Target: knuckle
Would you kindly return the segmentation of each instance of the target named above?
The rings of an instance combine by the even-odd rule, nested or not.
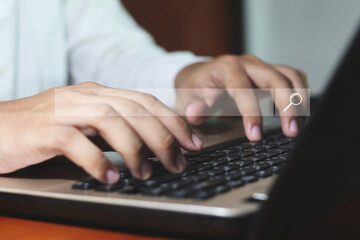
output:
[[[219,60],[225,63],[230,64],[235,64],[237,63],[239,58],[237,57],[239,56],[231,55],[224,55],[220,57],[219,56]]]
[[[134,101],[130,100],[128,100],[126,104],[122,106],[121,105],[122,113],[129,116],[142,116],[146,113],[144,113],[144,109],[142,105]]]
[[[155,96],[154,96],[150,94],[143,94],[142,97],[145,102],[149,105],[152,106],[150,105],[155,105],[159,103],[158,97],[157,99]]]
[[[139,156],[139,155],[144,148],[144,144],[143,142],[139,140],[137,141],[133,140],[126,149],[125,151],[124,149],[125,154],[134,157]]]
[[[99,116],[115,116],[117,115],[116,112],[113,107],[107,104],[100,104],[102,105],[97,105],[93,106],[93,111],[97,113],[96,115]]]
[[[189,126],[183,118],[179,117],[175,117],[175,124],[178,129],[180,129],[184,130],[185,129],[186,131],[190,131],[190,127]]]
[[[77,136],[78,132],[74,129],[69,128],[67,129],[62,129],[61,131],[59,130],[57,134],[53,137],[52,142],[53,140],[52,144],[54,147],[59,148],[65,147],[69,144],[71,144],[72,140]]]
[[[252,54],[245,54],[242,56],[245,60],[246,59],[250,61],[255,62],[260,61],[260,59],[254,55]]]
[[[174,136],[169,133],[162,137],[161,144],[158,146],[162,149],[171,149],[175,146],[176,146],[177,141],[176,140]]]

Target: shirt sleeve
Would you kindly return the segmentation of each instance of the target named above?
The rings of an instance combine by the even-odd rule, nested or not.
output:
[[[143,29],[134,20],[119,1],[115,0],[66,0],[67,39],[68,45],[71,78],[74,84],[86,81],[93,81],[110,87],[132,89],[169,89],[169,93],[164,96],[156,96],[161,100],[172,107],[174,103],[174,80],[178,72],[184,67],[193,63],[207,60],[207,58],[196,57],[191,52],[177,52],[169,53],[155,44],[154,39]]]

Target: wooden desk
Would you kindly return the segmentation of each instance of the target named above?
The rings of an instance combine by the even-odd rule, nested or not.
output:
[[[76,240],[80,239],[93,240],[98,240],[102,239],[111,240],[124,240],[122,239],[131,240],[141,240],[145,239],[150,240],[163,240],[169,238],[153,237],[145,236],[125,233],[115,232],[79,227],[58,224],[41,222],[29,220],[24,220],[15,218],[5,217],[0,217],[0,239],[8,240],[11,239],[20,239],[53,240],[67,240],[72,239]]]

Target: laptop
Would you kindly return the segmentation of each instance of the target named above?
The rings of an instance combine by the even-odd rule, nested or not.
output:
[[[178,176],[166,173],[160,163],[152,159],[154,171],[153,177],[145,182],[133,178],[126,168],[120,169],[122,179],[116,185],[103,185],[88,176],[69,162],[54,160],[0,177],[0,214],[55,221],[94,227],[103,227],[117,230],[179,237],[230,238],[250,237],[254,239],[299,239],[311,233],[313,229],[325,232],[320,226],[331,226],[337,209],[360,197],[360,161],[358,152],[360,134],[357,114],[359,110],[357,93],[360,88],[360,28],[334,75],[318,106],[298,138],[292,139],[286,138],[277,127],[267,130],[262,141],[253,143],[241,138],[210,146],[199,152],[185,154],[189,164],[186,172]],[[328,225],[318,225],[326,218]]]

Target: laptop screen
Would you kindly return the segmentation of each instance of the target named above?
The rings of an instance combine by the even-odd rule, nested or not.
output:
[[[312,234],[314,229],[321,232],[321,227],[331,232],[331,225],[336,223],[336,214],[338,210],[355,199],[360,197],[360,160],[359,156],[360,136],[360,120],[356,117],[359,111],[360,67],[360,27],[352,43],[332,78],[328,87],[321,99],[319,107],[312,117],[299,139],[299,143],[292,155],[287,168],[274,184],[269,200],[264,206],[257,222],[254,228],[254,232],[258,239],[297,239]]]

